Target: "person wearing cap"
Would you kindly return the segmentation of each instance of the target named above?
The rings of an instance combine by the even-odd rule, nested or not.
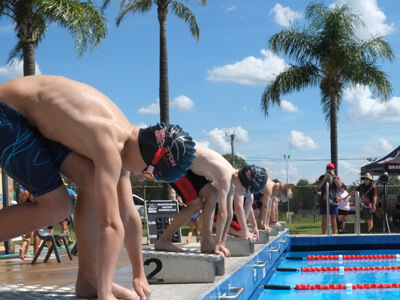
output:
[[[175,191],[182,199],[186,203],[186,207],[177,214],[158,241],[154,244],[155,249],[162,251],[183,251],[171,243],[171,239],[174,233],[196,213],[202,209],[202,234],[201,251],[205,253],[214,253],[224,256],[230,256],[229,249],[225,248],[225,243],[233,215],[233,201],[234,195],[244,195],[261,190],[265,183],[267,176],[264,170],[255,166],[247,166],[239,170],[235,169],[222,155],[208,148],[202,146],[196,145],[195,158],[186,176],[171,184]],[[216,203],[218,203],[218,214],[216,224],[216,234],[215,241],[212,237],[213,222]]]
[[[330,221],[331,225],[332,233],[336,234],[337,225],[336,218],[338,212],[337,193],[341,184],[339,177],[335,173],[335,165],[332,163],[328,163],[326,166],[326,170],[325,174],[320,176],[316,186],[321,190],[320,203],[320,214],[322,217],[321,230],[322,228],[322,234],[325,234],[327,229],[327,195],[328,196],[329,206]],[[326,194],[326,183],[329,183],[329,188],[328,195]]]
[[[24,203],[0,210],[0,242],[58,222],[69,216],[74,206],[60,176],[60,172],[77,185],[79,192],[75,213],[75,230],[78,242],[79,264],[75,290],[77,296],[83,298],[114,299],[118,298],[129,299],[149,299],[151,291],[144,272],[141,243],[142,239],[142,227],[141,220],[132,200],[130,173],[143,174],[146,178],[175,181],[186,173],[194,157],[194,141],[177,126],[160,124],[143,130],[131,124],[122,112],[108,97],[89,85],[58,76],[36,75],[16,79],[0,84],[0,166],[12,177],[30,191],[35,198],[35,203]],[[114,272],[122,244],[124,243],[131,261],[133,273],[133,291],[113,283]]]
[[[357,191],[359,192],[361,209],[360,210],[360,218],[363,220],[368,222],[368,233],[370,233],[373,228],[373,214],[375,213],[376,209],[377,195],[377,191],[376,187],[373,183],[373,176],[369,173],[367,173],[361,177],[363,183],[357,187],[357,189],[349,193],[349,196],[354,196]]]
[[[286,202],[292,198],[293,194],[290,185],[286,183],[276,182],[268,178],[267,182],[265,186],[260,193],[261,200],[257,200],[261,202],[261,204],[258,222],[258,230],[266,230],[270,231],[272,230],[269,226],[271,219],[271,215],[275,215],[271,210],[276,208],[272,203],[275,199],[283,201],[281,202]]]

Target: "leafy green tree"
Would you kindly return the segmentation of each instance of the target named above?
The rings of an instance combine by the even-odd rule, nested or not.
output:
[[[167,39],[167,28],[166,23],[168,15],[170,11],[177,17],[183,20],[188,26],[193,37],[198,41],[200,36],[200,31],[195,16],[188,7],[178,1],[168,0],[121,0],[121,8],[115,24],[119,26],[121,22],[127,14],[141,13],[142,14],[149,12],[153,7],[153,3],[157,9],[157,15],[160,28],[160,55],[159,60],[160,62],[159,87],[160,122],[170,123],[169,112],[169,93],[168,70]],[[163,190],[162,194],[164,199],[170,199],[170,188],[168,184],[163,184]],[[198,0],[202,6],[206,6],[208,0]],[[103,5],[105,9],[110,2],[110,0],[104,0]]]
[[[262,96],[261,106],[267,116],[270,104],[280,105],[280,96],[295,91],[300,91],[309,86],[320,88],[322,105],[326,120],[330,125],[331,160],[335,165],[338,174],[337,114],[341,103],[343,89],[346,85],[355,84],[368,85],[384,102],[388,99],[392,91],[392,87],[386,75],[377,64],[378,59],[393,61],[394,55],[393,50],[383,37],[375,37],[365,40],[359,40],[355,35],[355,26],[363,24],[359,16],[355,14],[345,5],[339,7],[329,8],[321,3],[312,2],[306,7],[305,17],[310,20],[310,26],[303,28],[293,25],[272,36],[269,41],[269,46],[274,53],[282,52],[296,61],[298,65],[292,65],[279,74],[271,83],[267,85]]]
[[[232,155],[230,154],[223,154],[223,157],[231,163],[235,168],[240,169],[247,165],[247,162],[241,157],[234,155],[234,164],[232,164]]]
[[[24,76],[35,75],[35,49],[44,38],[49,25],[55,23],[62,27],[66,28],[75,40],[75,46],[79,57],[89,48],[92,49],[97,48],[102,40],[106,37],[107,31],[103,14],[96,9],[93,2],[83,2],[72,0],[0,0],[0,17],[6,16],[12,19],[15,24],[15,29],[18,39],[17,43],[10,53],[8,61],[12,61],[16,58],[22,59],[24,63]]]

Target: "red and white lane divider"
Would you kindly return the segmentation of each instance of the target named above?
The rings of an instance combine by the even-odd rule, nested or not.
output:
[[[311,285],[307,284],[298,284],[294,287],[282,285],[270,285],[268,284],[264,285],[264,289],[279,290],[292,290],[290,289],[299,290],[344,290],[367,289],[373,289],[396,288],[400,288],[400,283],[380,284],[373,283],[371,284],[354,284],[348,283],[346,284],[315,284]]]

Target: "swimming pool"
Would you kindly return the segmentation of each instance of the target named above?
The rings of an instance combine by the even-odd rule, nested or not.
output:
[[[268,281],[265,285],[266,288],[257,299],[305,299],[309,300],[324,299],[396,299],[400,298],[400,285],[391,285],[396,288],[388,288],[382,284],[400,283],[400,264],[400,260],[395,258],[395,253],[391,250],[364,250],[358,251],[355,250],[351,251],[342,251],[318,252],[318,255],[343,256],[349,255],[353,256],[357,254],[359,258],[351,259],[295,260],[289,260],[284,257],[306,257],[311,253],[307,252],[290,252],[286,253],[280,258],[280,262]],[[303,290],[303,288],[328,288],[332,289],[320,290]],[[280,288],[290,288],[290,290],[284,290]],[[372,257],[380,255],[378,258],[367,258]],[[268,288],[278,288],[278,290],[273,290]]]
[[[369,270],[344,270],[345,267],[377,267],[400,266],[400,260],[394,257],[382,259],[356,259],[339,261],[338,259],[312,260],[289,260],[285,257],[306,257],[310,255],[359,255],[378,254],[383,255],[400,254],[400,235],[360,235],[320,236],[290,236],[289,231],[286,230],[226,280],[220,284],[203,299],[249,299],[253,300],[272,299],[294,299],[298,300],[305,299],[309,300],[326,299],[395,299],[400,298],[400,288],[347,289],[339,290],[335,289],[329,290],[295,290],[296,285],[341,284],[343,288],[347,283],[356,284],[377,284],[400,283],[400,269],[387,270],[383,269]],[[336,267],[341,269],[334,271],[310,272],[300,271],[302,267]],[[290,290],[276,290],[264,289],[264,285],[276,285],[290,287]],[[277,268],[293,269],[289,272],[277,271]]]

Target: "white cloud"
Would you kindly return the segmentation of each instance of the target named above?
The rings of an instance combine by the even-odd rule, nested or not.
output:
[[[134,125],[140,128],[145,128],[150,127],[146,124],[144,123],[141,123]]]
[[[355,166],[347,161],[339,160],[340,172],[340,178],[342,182],[344,182],[344,178],[358,178],[360,173],[360,168]],[[349,185],[352,182],[348,182]]]
[[[290,7],[284,7],[280,4],[278,3],[271,9],[270,14],[274,14],[274,21],[278,24],[282,26],[287,27],[297,19],[301,18],[302,14],[298,12],[291,10]]]
[[[179,111],[189,112],[194,110],[194,103],[191,99],[186,96],[182,95],[180,95],[180,96],[174,99],[171,103],[171,107]]]
[[[141,114],[158,114],[160,113],[159,100],[160,99],[157,99],[157,103],[150,104],[149,106],[140,108],[138,111]]]
[[[356,30],[358,37],[363,39],[370,38],[373,36],[383,36],[388,35],[394,31],[395,27],[393,23],[389,24],[385,24],[386,16],[383,11],[379,9],[378,5],[376,0],[336,0],[333,5],[341,6],[345,4],[351,8],[355,12],[359,14],[364,23],[364,26],[362,26]]]
[[[23,61],[18,59],[14,59],[11,63],[2,67],[0,67],[0,77],[2,77],[8,80],[19,78],[24,76],[23,69]],[[41,73],[39,66],[36,62],[35,64],[35,74],[40,75]]]
[[[299,131],[292,130],[290,133],[288,140],[289,145],[297,149],[304,150],[311,150],[316,149],[320,146],[309,137],[304,135],[304,133]]]
[[[181,95],[173,100],[170,104],[173,109],[180,111],[188,112],[193,111],[194,107],[194,102],[189,98],[183,95]],[[157,102],[149,105],[141,108],[137,111],[141,114],[160,114],[159,99],[157,99]]]
[[[196,145],[204,146],[202,147],[209,148],[210,143],[208,142],[210,141],[199,141],[195,140],[193,141],[197,144]]]
[[[299,174],[299,170],[292,164],[289,161],[288,165],[288,169],[286,172],[286,168],[283,168],[279,169],[277,173],[279,174],[278,180],[279,180],[282,182],[286,182],[286,179],[287,177],[289,182],[294,182],[293,179],[293,178],[297,178]]]
[[[234,6],[232,6],[228,8],[227,7],[226,12],[230,12],[236,10],[236,7]]]
[[[385,154],[393,150],[394,148],[387,140],[383,138],[379,138],[378,141],[373,142],[362,147],[362,151],[366,154],[368,155],[372,155],[376,154],[381,155],[383,152]]]
[[[276,165],[274,161],[270,160],[268,160],[262,159],[264,160],[260,160],[260,161],[257,165],[261,167],[263,167],[267,169],[269,178],[271,178],[271,173],[270,175],[271,171],[270,170],[274,168],[275,164]]]
[[[288,112],[295,112],[299,111],[299,108],[294,105],[290,102],[286,100],[282,100],[280,106],[283,111]]]
[[[231,136],[234,132],[235,136],[234,142],[246,143],[250,141],[247,130],[243,129],[242,127],[238,126],[239,127],[223,128],[222,129],[216,128],[206,133],[209,138],[209,146],[214,149],[218,152],[222,154],[229,153],[231,152]]]
[[[347,113],[350,120],[360,123],[371,123],[379,121],[392,121],[396,122],[400,121],[400,97],[394,97],[387,102],[380,102],[379,100],[372,98],[373,95],[367,86],[359,85],[344,89],[343,99],[351,104],[352,106]]]
[[[248,112],[254,112],[254,109],[253,108],[243,107],[243,109],[242,107],[243,111]]]
[[[270,51],[263,49],[259,52],[263,55],[263,58],[258,58],[251,56],[245,58],[241,61],[231,64],[219,67],[215,67],[211,70],[207,71],[207,80],[218,82],[233,82],[246,85],[261,85],[265,86],[268,82],[274,79],[276,75],[282,72],[286,66],[284,60]]]

